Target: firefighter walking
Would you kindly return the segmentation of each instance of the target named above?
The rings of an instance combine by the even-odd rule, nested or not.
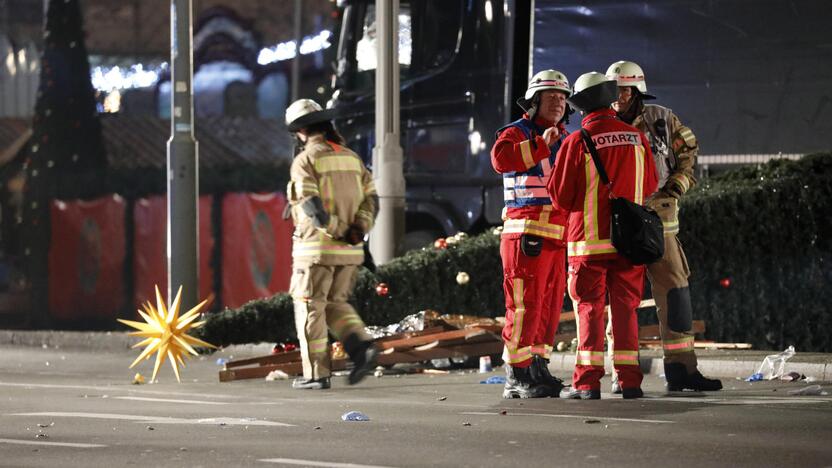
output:
[[[682,246],[677,236],[680,228],[678,217],[678,201],[696,182],[693,173],[699,146],[692,131],[681,123],[677,116],[668,108],[643,102],[656,98],[648,93],[644,73],[640,66],[630,61],[618,61],[609,66],[605,76],[618,82],[618,99],[612,104],[619,118],[637,128],[646,135],[653,153],[658,174],[658,190],[646,203],[659,214],[664,224],[665,250],[663,258],[647,267],[657,311],[664,355],[664,366],[668,391],[680,391],[686,389],[701,391],[715,391],[723,388],[720,380],[706,378],[698,371],[692,329],[692,310],[688,279],[690,273]],[[614,382],[613,392],[621,391]]]
[[[376,215],[377,197],[370,173],[356,154],[344,146],[343,138],[333,127],[330,114],[310,99],[299,99],[286,109],[286,123],[290,132],[294,133],[303,149],[295,158],[291,166],[287,195],[295,228],[293,236],[293,268],[290,290],[293,299],[296,327],[303,367],[303,377],[296,379],[291,386],[296,389],[330,389],[330,347],[328,341],[328,331],[342,341],[344,349],[354,365],[348,379],[349,384],[355,384],[374,368],[378,351],[364,328],[364,323],[347,300],[355,283],[358,267],[364,260],[363,242],[365,234],[371,229]]]
[[[506,323],[502,333],[504,341],[507,379],[503,393],[503,398],[524,398],[557,397],[563,387],[563,382],[550,374],[548,364],[561,311],[565,287],[565,248],[563,237],[566,213],[553,208],[546,189],[558,149],[566,134],[565,125],[569,111],[566,100],[571,93],[566,75],[555,70],[544,70],[533,76],[525,93],[518,103],[526,112],[520,119],[500,129],[491,152],[492,166],[503,176],[505,205],[500,250],[504,276],[503,280],[506,308]]]
[[[578,131],[566,138],[558,153],[548,187],[548,191],[555,205],[568,212],[569,292],[576,306],[576,319],[578,335],[578,348],[572,388],[564,397],[574,399],[600,399],[600,380],[604,374],[605,303],[608,294],[612,320],[613,346],[613,365],[619,376],[624,398],[639,398],[644,395],[640,387],[643,378],[638,361],[638,329],[636,309],[641,299],[644,279],[644,266],[636,266],[618,253],[612,244],[610,225],[611,209],[610,196],[622,197],[639,204],[655,190],[657,182],[654,163],[646,138],[635,128],[619,120],[610,106],[617,96],[617,84],[599,73],[591,72],[580,76],[576,81],[569,103],[584,114],[581,125],[593,141],[610,181],[610,187],[602,183],[590,153]]]

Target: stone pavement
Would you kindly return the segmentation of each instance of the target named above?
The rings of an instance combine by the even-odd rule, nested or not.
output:
[[[115,351],[128,350],[138,339],[129,336],[124,332],[93,332],[44,330],[40,331],[16,330],[0,330],[0,346],[32,346],[36,347],[98,351]],[[729,378],[745,378],[757,371],[766,356],[779,352],[768,350],[716,350],[698,349],[699,370],[706,376]],[[818,353],[803,353],[797,348],[797,354],[787,361],[786,371],[799,373],[820,381],[832,381],[832,354]],[[663,362],[660,350],[641,350],[640,359],[643,371],[647,374],[659,375],[663,374]],[[568,352],[554,352],[551,357],[550,370],[558,374],[569,374],[575,366],[575,354]],[[266,354],[270,352],[272,344],[264,343],[254,345],[234,346],[237,355],[250,355]],[[608,360],[604,366],[608,369],[613,368]]]

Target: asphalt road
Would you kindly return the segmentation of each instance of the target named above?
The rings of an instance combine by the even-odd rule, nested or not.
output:
[[[658,376],[646,376],[647,399],[627,401],[606,393],[601,401],[531,400],[501,400],[501,386],[478,383],[489,375],[461,371],[443,375],[419,374],[370,378],[350,388],[343,377],[335,377],[331,391],[293,391],[287,381],[254,380],[218,383],[216,358],[228,357],[228,351],[190,360],[178,385],[169,367],[163,368],[158,384],[131,385],[135,370],[126,369],[138,352],[99,353],[25,347],[0,347],[0,466],[28,467],[201,466],[391,466],[637,466],[832,466],[832,396],[792,396],[787,393],[806,384],[729,380],[724,391],[711,394],[666,394]],[[344,422],[340,416],[349,411],[361,411],[371,419],[365,422]],[[149,360],[137,369],[147,376],[153,369]]]

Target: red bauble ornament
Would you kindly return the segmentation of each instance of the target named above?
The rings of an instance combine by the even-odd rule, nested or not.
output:
[[[383,297],[388,295],[389,289],[387,284],[385,283],[379,283],[376,287],[376,294]]]
[[[719,282],[720,286],[724,288],[729,288],[731,285],[731,279],[726,277],[726,278],[721,279]]]
[[[447,247],[447,243],[445,239],[446,238],[440,238],[436,240],[435,239],[434,246],[436,249],[446,249]]]
[[[284,351],[287,352],[295,351],[297,349],[297,345],[293,343],[286,343],[282,346],[284,347]]]

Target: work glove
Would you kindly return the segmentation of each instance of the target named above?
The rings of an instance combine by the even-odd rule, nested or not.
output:
[[[356,224],[352,223],[354,224],[350,224],[344,236],[344,240],[348,243],[354,245],[360,244],[364,239],[364,232],[362,228]]]

